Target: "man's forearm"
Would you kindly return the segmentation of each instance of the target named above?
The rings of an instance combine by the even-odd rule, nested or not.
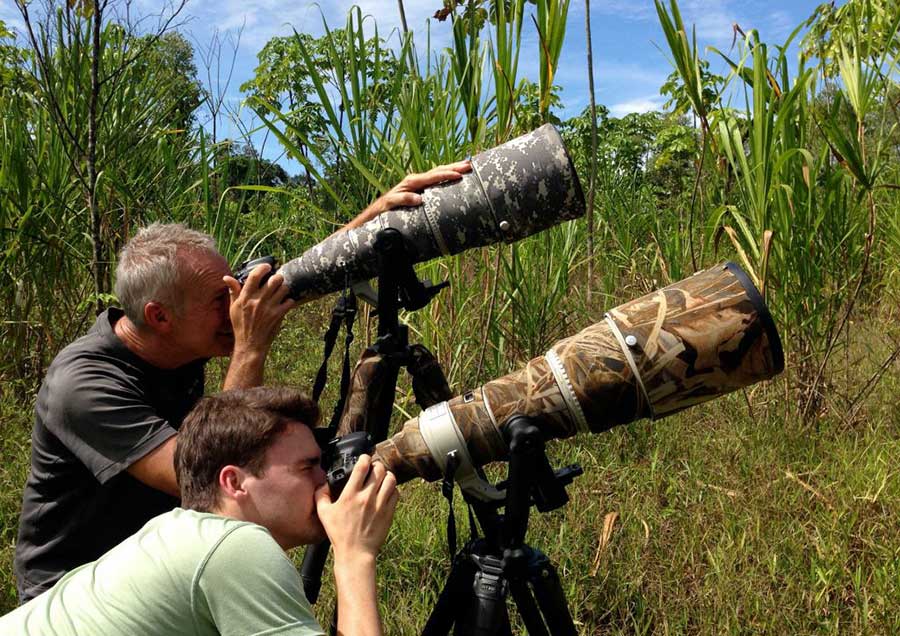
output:
[[[342,559],[336,556],[334,569],[338,604],[338,633],[342,636],[382,636],[381,620],[378,611],[374,556],[359,557],[351,561]]]
[[[227,370],[222,389],[225,390],[256,387],[262,385],[264,374],[265,354],[253,351],[245,352],[234,351]]]

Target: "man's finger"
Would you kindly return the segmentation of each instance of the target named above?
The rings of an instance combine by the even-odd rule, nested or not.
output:
[[[223,282],[227,285],[229,293],[233,301],[240,293],[241,291],[241,284],[232,276],[227,275],[223,277]]]
[[[396,478],[394,474],[388,471],[383,479],[376,499],[377,505],[379,508],[389,504],[390,498],[399,494],[396,485]]]
[[[423,202],[421,195],[415,192],[389,192],[382,197],[382,200],[385,205],[385,209],[392,209],[398,207],[414,207],[419,205]]]
[[[263,263],[253,268],[246,279],[244,286],[249,288],[252,291],[260,288],[260,281],[271,270],[271,266],[267,263]]]
[[[276,301],[280,303],[286,300],[291,291],[290,286],[285,284],[281,284],[274,292],[273,297]]]
[[[264,297],[274,297],[279,293],[284,286],[284,280],[283,276],[280,272],[271,276],[266,282],[261,289],[264,291]]]
[[[317,508],[321,506],[333,503],[331,496],[330,489],[327,483],[316,489],[314,493],[314,500]]]
[[[367,477],[372,464],[370,456],[362,453],[359,457],[344,488],[344,491],[351,490],[360,490]]]
[[[365,485],[367,487],[373,487],[377,493],[381,487],[387,473],[386,469],[383,463],[379,462],[373,462],[371,469]]]
[[[438,166],[434,169],[439,170],[450,170],[455,171],[461,173],[469,173],[472,169],[472,165],[469,159],[453,163]]]
[[[409,178],[406,184],[408,188],[415,190],[420,190],[432,185],[435,185],[440,183],[456,181],[462,178],[462,174],[456,171],[437,168],[421,175],[414,175]]]

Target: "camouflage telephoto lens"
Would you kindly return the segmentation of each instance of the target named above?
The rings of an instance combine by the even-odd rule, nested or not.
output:
[[[532,359],[524,368],[426,410],[405,424],[399,433],[376,446],[375,457],[393,471],[401,483],[417,476],[429,480],[440,479],[448,450],[457,450],[464,461],[476,467],[508,457],[505,428],[516,415],[539,418],[545,439],[557,439],[598,432],[642,418],[657,419],[775,376],[785,368],[782,348],[774,322],[760,294],[743,270],[731,262],[695,274],[691,277],[610,310],[603,319],[575,335],[555,343],[545,355]]]
[[[456,182],[441,184],[425,189],[422,204],[412,208],[398,208],[384,213],[359,227],[337,233],[286,264],[280,270],[291,289],[291,297],[301,301],[311,300],[344,288],[348,284],[371,279],[377,275],[377,256],[374,249],[375,234],[384,228],[395,228],[403,235],[414,262],[421,262],[504,241],[511,243],[568,220],[582,216],[585,211],[584,197],[575,169],[558,132],[552,125],[547,124],[529,133],[472,157],[472,170]]]

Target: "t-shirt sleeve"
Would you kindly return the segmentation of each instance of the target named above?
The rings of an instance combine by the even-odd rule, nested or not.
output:
[[[87,362],[59,371],[53,379],[53,390],[47,399],[43,420],[48,427],[93,474],[103,484],[176,434],[176,430],[147,403],[138,389],[128,377],[117,377],[112,371],[95,367]]]
[[[233,530],[213,549],[199,569],[192,587],[192,604],[196,616],[210,620],[222,636],[282,635],[303,636],[325,636],[303,592],[301,579],[294,565],[266,530],[258,526],[246,525]]]

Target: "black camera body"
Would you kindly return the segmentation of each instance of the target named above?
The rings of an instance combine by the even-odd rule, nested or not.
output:
[[[325,455],[325,461],[326,475],[331,493],[332,500],[336,500],[340,495],[360,455],[373,453],[375,445],[372,437],[368,432],[361,431],[351,433],[340,438],[336,438],[329,442]]]
[[[270,255],[246,261],[240,264],[237,268],[233,276],[243,287],[251,271],[258,266],[264,264],[270,264],[270,270],[260,281],[260,287],[266,284],[269,278],[278,271],[278,266],[276,258]]]

